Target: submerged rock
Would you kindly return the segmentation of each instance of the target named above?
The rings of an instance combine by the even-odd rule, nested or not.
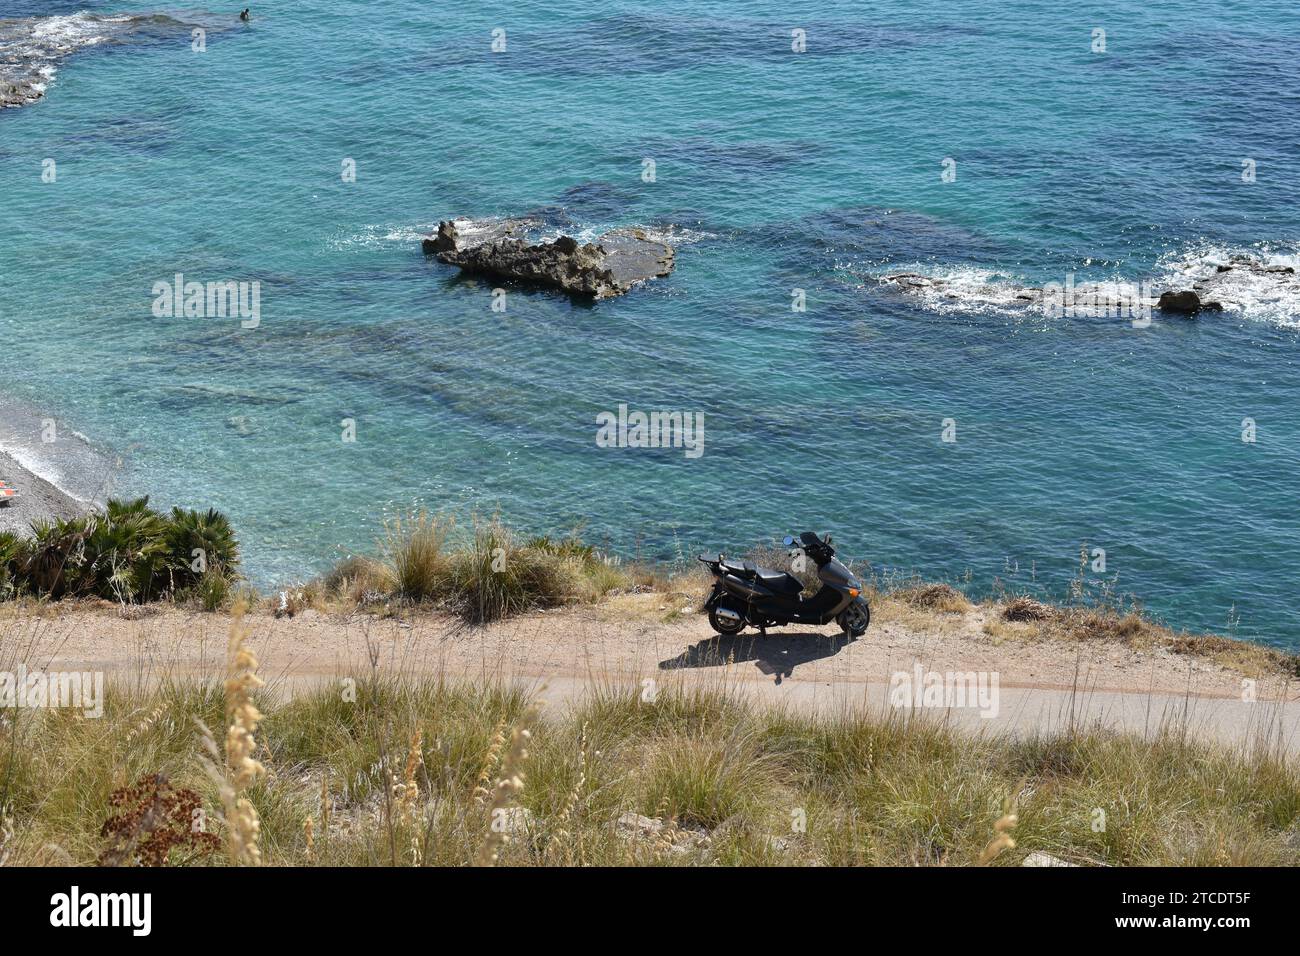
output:
[[[527,238],[541,226],[540,220],[526,218],[493,220],[484,222],[463,219],[440,222],[437,233],[422,240],[423,252],[466,271],[552,286],[573,294],[604,298],[623,294],[645,280],[670,274],[674,265],[674,249],[666,243],[649,238],[643,230],[632,228],[611,230],[593,242],[583,243],[565,234],[549,242]]]

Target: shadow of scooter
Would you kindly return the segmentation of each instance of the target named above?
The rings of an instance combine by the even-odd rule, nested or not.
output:
[[[659,669],[701,668],[753,661],[763,674],[774,675],[775,683],[780,684],[784,678],[791,676],[798,665],[830,657],[836,654],[852,641],[839,631],[831,635],[813,632],[782,634],[765,637],[758,634],[720,635],[700,641],[677,656],[659,663]]]

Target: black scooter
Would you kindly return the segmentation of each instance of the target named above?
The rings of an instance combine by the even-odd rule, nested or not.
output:
[[[748,625],[756,627],[765,635],[768,626],[802,623],[820,626],[835,621],[849,638],[857,638],[866,632],[871,617],[860,583],[846,567],[835,559],[829,533],[823,540],[811,532],[803,532],[797,542],[804,555],[815,563],[822,588],[807,600],[800,595],[804,587],[799,580],[787,572],[755,566],[752,562],[730,560],[721,554],[698,556],[715,577],[715,584],[705,605],[712,628],[722,635],[736,635]],[[783,540],[787,548],[796,545],[796,538],[788,536]]]

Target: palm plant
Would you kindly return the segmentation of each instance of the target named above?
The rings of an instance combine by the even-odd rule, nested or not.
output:
[[[167,588],[167,550],[165,538],[168,528],[167,520],[149,507],[147,496],[130,502],[109,501],[104,514],[96,522],[87,541],[87,550],[93,575],[93,590],[98,596],[123,601],[149,600]]]
[[[9,596],[17,588],[17,565],[21,557],[24,547],[24,541],[12,532],[0,532],[0,599]]]
[[[25,590],[53,599],[91,594],[125,603],[152,600],[174,591],[203,584],[205,605],[220,600],[237,564],[237,544],[228,520],[217,511],[188,511],[177,508],[166,516],[149,507],[148,496],[126,501],[108,500],[103,512],[77,518],[34,523],[28,541],[8,532],[0,534],[0,598]]]
[[[175,587],[190,587],[196,584],[207,574],[214,574],[228,579],[238,566],[238,548],[233,529],[224,514],[212,509],[203,512],[178,508],[173,508],[168,521],[165,537],[167,561]]]
[[[32,523],[32,537],[19,552],[16,576],[37,594],[53,598],[82,593],[88,576],[87,565],[86,541],[97,519],[90,517]]]

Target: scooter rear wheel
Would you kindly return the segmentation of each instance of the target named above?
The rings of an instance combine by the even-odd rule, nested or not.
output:
[[[740,633],[745,627],[745,621],[720,616],[716,607],[709,610],[709,622],[711,626],[717,633],[728,636]]]
[[[869,608],[865,601],[854,601],[837,616],[836,621],[847,636],[851,638],[857,638],[865,634],[869,626],[870,616]]]

